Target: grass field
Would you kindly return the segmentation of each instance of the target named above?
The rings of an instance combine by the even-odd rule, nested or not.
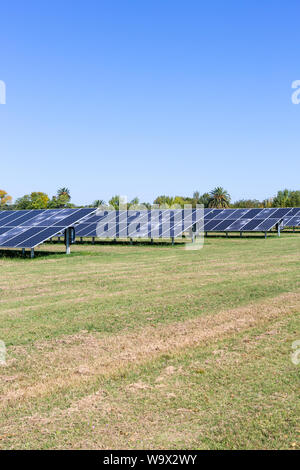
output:
[[[292,342],[300,338],[300,236],[291,234],[276,238],[207,238],[201,251],[186,251],[179,245],[138,245],[86,244],[73,246],[69,257],[56,253],[64,250],[63,244],[44,245],[42,255],[33,260],[3,255],[0,259],[0,337],[7,345],[7,364],[0,367],[0,449],[60,448],[75,449],[91,448],[250,449],[299,448],[299,367],[291,362]]]

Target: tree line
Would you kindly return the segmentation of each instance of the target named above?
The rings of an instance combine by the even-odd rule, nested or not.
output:
[[[72,203],[70,191],[66,186],[58,189],[57,193],[50,198],[45,192],[33,192],[16,199],[14,202],[11,196],[4,190],[0,190],[0,210],[7,210],[51,209],[62,208],[93,207],[110,206],[118,210],[120,203],[124,209],[137,208],[141,205],[149,209],[155,205],[162,207],[167,207],[182,208],[187,204],[191,205],[195,208],[197,204],[203,204],[205,208],[260,208],[293,207],[300,207],[300,190],[290,190],[286,189],[278,191],[276,196],[262,201],[254,199],[242,199],[232,202],[229,192],[222,187],[216,187],[212,191],[201,194],[199,191],[195,191],[191,197],[162,195],[157,197],[152,203],[146,202],[141,203],[138,196],[129,202],[122,201],[120,195],[115,195],[107,202],[99,198],[89,205],[85,206],[79,206]]]

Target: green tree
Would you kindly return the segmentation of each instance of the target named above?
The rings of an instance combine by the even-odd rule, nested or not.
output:
[[[123,198],[119,195],[114,195],[109,201],[109,205],[113,207],[115,210],[119,210],[120,206],[122,208],[120,209],[126,210],[128,207],[128,205]]]
[[[209,207],[214,208],[228,208],[230,204],[230,196],[229,194],[224,188],[220,187],[216,187],[215,189],[210,192]]]
[[[161,195],[162,196],[158,196],[154,201],[154,204],[158,204],[159,206],[166,207],[170,207],[174,204],[174,200],[175,198],[171,196]]]
[[[12,200],[12,198],[6,191],[2,190],[0,190],[0,210],[2,210],[7,207],[7,206],[11,204]]]
[[[136,209],[139,205],[140,204],[139,199],[140,198],[136,197],[132,199],[128,204],[128,209],[134,209],[136,206]]]
[[[104,200],[100,199],[99,200],[95,200],[92,204],[91,207],[98,207],[105,206],[106,204],[106,202]]]
[[[263,203],[255,199],[242,199],[237,201],[236,201],[232,204],[231,205],[232,208],[261,208]]]
[[[300,207],[300,191],[294,191],[286,189],[279,191],[273,200],[272,206],[275,207]]]
[[[294,191],[292,191],[290,192],[289,201],[289,207],[300,207],[300,191],[298,190]]]
[[[67,187],[63,187],[59,189],[58,188],[57,195],[52,197],[51,201],[49,201],[48,206],[49,209],[62,208],[67,208],[74,207],[74,205],[70,203],[71,199],[70,191]]]
[[[63,188],[59,188],[57,192],[57,198],[61,198],[61,197],[69,202],[71,199],[70,190],[66,187],[61,187]]]
[[[210,194],[206,192],[207,193],[203,193],[198,199],[196,203],[198,204],[202,204],[205,208],[208,208],[209,206],[210,198]]]
[[[40,192],[33,192],[29,195],[25,195],[22,197],[17,199],[15,204],[15,208],[19,210],[25,209],[29,210],[30,209],[44,209],[48,208],[49,201],[50,201],[48,196],[46,193]]]
[[[278,192],[276,196],[273,200],[273,207],[288,207],[288,202],[290,194],[290,192],[288,189],[284,189],[284,190]]]

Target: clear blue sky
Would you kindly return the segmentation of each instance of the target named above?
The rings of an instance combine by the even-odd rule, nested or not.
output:
[[[191,195],[194,190],[205,192],[218,185],[224,186],[231,194],[233,199],[253,197],[260,199],[273,195],[281,188],[299,189],[300,106],[291,103],[291,83],[300,78],[300,1],[252,0],[203,1],[199,0],[109,0],[13,1],[1,3],[0,53],[0,79],[7,84],[7,105],[0,105],[0,188],[6,190],[15,198],[35,190],[45,191],[52,196],[60,186],[69,186],[75,203],[89,203],[98,198],[106,200],[113,194],[126,194],[130,199],[138,195],[141,201],[152,201],[158,194]]]

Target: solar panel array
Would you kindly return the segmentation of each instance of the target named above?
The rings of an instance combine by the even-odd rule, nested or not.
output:
[[[267,232],[279,224],[283,229],[285,220],[299,226],[300,208],[267,208],[265,209],[219,209],[189,210],[176,209],[172,210],[132,211],[120,211],[98,210],[96,214],[79,225],[76,230],[76,237],[121,238],[169,238],[178,237],[196,225],[200,226],[202,231],[209,232]]]
[[[80,221],[94,213],[96,209],[57,209],[53,210],[31,210],[9,211],[0,211],[0,246],[14,248],[34,248],[50,238],[63,233],[66,228],[76,225]]]
[[[76,236],[79,237],[120,238],[172,238],[179,237],[182,233],[203,222],[203,209],[191,210],[169,210],[153,210],[149,211],[145,210],[139,211],[99,211],[85,222],[80,224],[76,230]]]
[[[265,232],[280,224],[280,228],[300,226],[300,208],[272,208],[270,209],[201,209],[162,209],[134,211],[114,211],[90,209],[23,210],[17,211],[0,211],[0,246],[15,248],[34,248],[50,238],[62,234],[66,228],[76,225],[76,237],[122,238],[173,238],[180,237],[186,231],[225,232]]]
[[[300,226],[300,208],[294,208],[284,217],[283,222],[283,226],[286,227],[296,227]]]

